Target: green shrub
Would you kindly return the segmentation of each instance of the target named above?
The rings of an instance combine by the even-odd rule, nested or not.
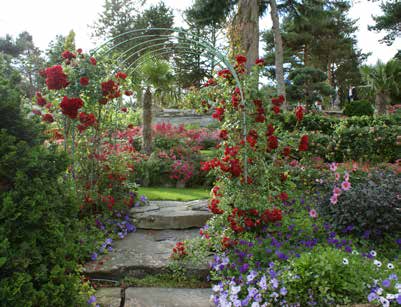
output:
[[[343,114],[347,116],[364,116],[362,115],[372,116],[374,113],[374,109],[372,105],[369,101],[361,100],[357,100],[359,101],[354,101],[347,104],[346,105],[343,111]]]
[[[304,306],[310,305],[323,306],[328,306],[340,304],[360,303],[366,301],[368,291],[367,286],[372,280],[371,276],[374,276],[374,267],[369,261],[359,256],[355,256],[330,247],[317,247],[312,252],[302,253],[300,257],[292,260],[288,269],[283,278],[288,291],[287,301],[292,302],[297,302]]]
[[[1,191],[0,198],[1,207],[0,212],[0,302],[5,306],[78,306],[83,303],[80,296],[81,284],[77,268],[80,253],[78,244],[77,217],[79,210],[77,203],[71,195],[69,185],[62,182],[60,177],[66,169],[68,164],[66,157],[39,146],[30,146],[24,141],[20,141],[3,130],[0,133],[1,144],[0,149],[0,187]]]
[[[400,199],[401,191],[401,175],[395,173],[390,171],[375,171],[364,178],[360,178],[357,183],[353,183],[351,189],[342,193],[339,197],[337,205],[331,205],[329,200],[330,194],[325,197],[318,204],[318,210],[322,216],[338,230],[342,230],[349,226],[353,225],[353,230],[357,233],[373,239],[380,238],[387,234],[394,236],[401,235],[401,203]]]

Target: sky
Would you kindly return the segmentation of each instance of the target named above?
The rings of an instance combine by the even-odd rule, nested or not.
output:
[[[89,26],[93,24],[102,10],[104,0],[71,0],[67,1],[53,0],[0,0],[0,36],[4,36],[8,34],[15,36],[24,31],[28,31],[33,37],[35,45],[45,51],[50,41],[54,39],[57,34],[67,35],[72,28],[76,34],[76,46],[88,51],[100,43],[91,40],[90,36],[91,30]],[[356,0],[354,5],[350,11],[350,17],[354,19],[358,19],[358,25],[359,29],[356,34],[358,42],[358,46],[364,52],[371,52],[372,54],[368,59],[367,64],[374,64],[379,59],[385,62],[394,56],[398,49],[401,49],[401,37],[390,47],[378,42],[385,34],[378,34],[374,32],[368,31],[367,26],[374,23],[371,14],[380,14],[379,4],[370,2],[366,0]],[[182,25],[181,13],[192,3],[192,0],[165,0],[166,5],[176,10],[176,25]],[[261,19],[261,28],[265,29],[272,27],[268,16]],[[147,5],[159,3],[159,0],[147,0]]]

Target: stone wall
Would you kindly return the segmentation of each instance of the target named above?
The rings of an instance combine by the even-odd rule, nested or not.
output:
[[[153,120],[154,123],[163,123],[161,122],[170,123],[173,125],[190,124],[198,125],[201,127],[206,127],[214,123],[214,121],[210,114],[201,115],[196,113],[195,110],[191,110],[169,109],[163,109],[162,111],[158,111],[153,114],[155,114]]]

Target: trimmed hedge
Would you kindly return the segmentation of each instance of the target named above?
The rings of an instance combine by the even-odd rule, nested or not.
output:
[[[372,105],[369,101],[363,100],[357,100],[359,101],[354,101],[346,104],[346,105],[343,111],[343,114],[347,116],[364,116],[364,115],[368,116],[372,116],[374,113],[374,109]]]

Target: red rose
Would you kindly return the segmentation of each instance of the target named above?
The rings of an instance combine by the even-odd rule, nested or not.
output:
[[[283,95],[280,95],[280,96],[276,98],[272,98],[272,104],[276,106],[279,106],[284,103],[285,100]]]
[[[218,76],[223,78],[227,79],[231,77],[232,77],[231,71],[228,69],[224,69],[219,71],[218,72]]]
[[[297,121],[301,121],[303,119],[304,113],[304,108],[302,106],[298,106],[295,110],[295,114],[297,119]]]
[[[132,96],[133,94],[133,92],[129,90],[125,90],[127,91],[124,91],[124,94],[127,96]]]
[[[299,145],[299,151],[307,151],[308,149],[308,137],[309,136],[305,135],[301,137]]]
[[[287,201],[288,199],[288,194],[285,192],[281,192],[279,196],[279,198],[283,201]]]
[[[125,80],[127,78],[127,74],[123,73],[125,72],[118,71],[120,72],[117,72],[115,76],[117,80],[118,79],[122,79]]]
[[[74,58],[76,58],[76,55],[71,52],[67,50],[63,52],[62,53],[61,55],[64,59],[71,60]]]
[[[60,105],[63,114],[73,119],[77,118],[78,113],[78,109],[80,109],[83,105],[83,101],[79,98],[69,98],[66,96],[65,95]]]
[[[81,77],[80,80],[80,84],[83,86],[87,86],[89,83],[89,78],[87,77]]]
[[[91,64],[95,66],[97,63],[96,59],[94,57],[90,57],[89,60]]]
[[[268,136],[274,135],[273,134],[275,131],[275,129],[272,124],[268,124],[268,129],[266,133],[267,137]]]
[[[104,96],[109,99],[117,98],[117,97],[121,96],[121,93],[120,93],[118,84],[116,83],[112,80],[107,80],[109,81],[103,82],[102,81],[101,85],[103,96]]]
[[[218,107],[217,108],[216,106],[215,111],[212,115],[213,118],[218,120],[221,121],[223,120],[224,114],[224,108]]]
[[[123,107],[122,106],[121,111],[126,113],[127,111],[127,107]]]
[[[228,139],[228,134],[227,130],[224,129],[220,131],[219,136],[221,139],[226,140]]]
[[[40,92],[37,92],[36,95],[37,104],[42,107],[46,105],[47,103],[46,99],[42,97],[42,96]]]
[[[47,113],[47,114],[42,115],[42,120],[46,122],[50,123],[54,122],[54,119],[52,114]]]
[[[68,86],[69,83],[67,79],[67,76],[63,71],[62,67],[60,65],[56,65],[45,69],[47,70],[45,71],[46,75],[46,84],[49,90],[59,90]]]
[[[81,123],[89,127],[89,126],[93,126],[96,122],[96,119],[94,114],[92,113],[88,113],[90,114],[83,112],[79,113],[79,119]]]
[[[291,148],[289,146],[285,146],[283,149],[283,155],[287,157],[289,156],[291,152]]]
[[[268,137],[268,151],[270,151],[277,148],[278,146],[278,138],[276,136],[272,135]]]
[[[279,114],[280,112],[280,107],[275,105],[272,107],[272,111],[273,110],[275,114]]]
[[[82,54],[82,49],[80,48],[78,49],[77,50],[76,52],[79,54]]]
[[[243,55],[237,55],[235,58],[238,65],[242,65],[246,63],[247,60],[245,56]]]
[[[40,110],[36,109],[33,109],[32,112],[33,114],[41,116],[40,115],[42,114]]]
[[[264,59],[263,58],[259,58],[255,61],[255,65],[260,66],[264,66],[265,62],[264,64]]]

